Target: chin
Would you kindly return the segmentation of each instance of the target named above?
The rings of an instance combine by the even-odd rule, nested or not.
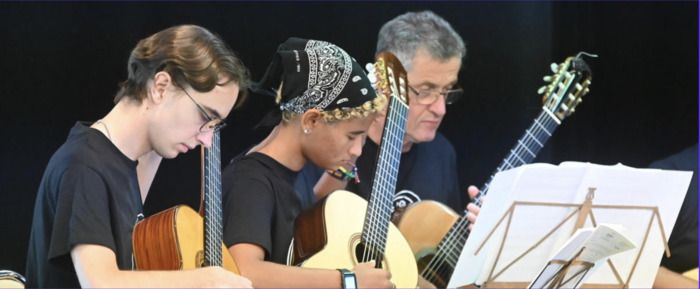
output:
[[[158,155],[165,159],[173,159],[179,155],[180,153],[180,152],[174,149],[166,151],[157,151]]]
[[[420,132],[413,137],[414,143],[420,143],[433,141],[435,139],[436,133],[435,131],[430,131],[432,132]]]

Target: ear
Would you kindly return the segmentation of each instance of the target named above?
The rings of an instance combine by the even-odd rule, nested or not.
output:
[[[166,92],[168,87],[172,84],[172,80],[170,74],[164,71],[159,71],[161,72],[156,73],[153,80],[149,93],[149,98],[152,103],[159,104],[163,100],[165,92]]]
[[[306,129],[311,130],[313,130],[318,127],[318,126],[323,119],[322,113],[319,110],[315,109],[309,109],[301,115],[300,122],[302,130]]]

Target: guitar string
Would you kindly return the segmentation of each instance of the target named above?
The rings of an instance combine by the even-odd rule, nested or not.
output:
[[[508,156],[503,162],[506,166],[510,165],[507,169],[514,167],[511,165],[517,161],[521,162],[517,166],[527,163],[534,159],[546,140],[539,141],[545,134],[550,135],[553,131],[552,127],[556,129],[557,124],[547,113],[543,111],[535,120],[531,127],[527,129],[525,133],[518,141],[514,149],[511,150]],[[462,233],[470,223],[465,215],[458,219],[458,223],[449,230],[447,235],[438,246],[438,250],[425,268],[421,272],[422,276],[427,277],[428,273],[435,271],[442,272],[448,270],[444,264],[446,262],[451,263],[450,266],[455,267],[459,252],[466,241],[466,237]],[[477,196],[476,204],[480,206],[481,197],[485,196],[487,190],[482,190]],[[527,151],[526,161],[516,155],[524,155]],[[499,172],[506,169],[501,165],[496,172]],[[541,129],[536,129],[539,123]],[[537,148],[533,147],[537,144]],[[533,129],[536,132],[532,133]]]
[[[454,264],[458,258],[457,254],[462,252],[455,253],[456,249],[467,241],[463,233],[462,233],[470,223],[466,218],[466,215],[465,215],[459,219],[457,224],[450,229],[446,238],[438,245],[438,249],[434,256],[426,267],[422,271],[422,275],[424,275],[429,271],[440,269],[445,267],[443,262],[448,261]],[[528,136],[527,129],[525,134],[526,142],[519,141],[514,150],[511,150],[511,154],[523,153],[524,149],[521,149],[521,144],[532,146],[535,142],[530,138],[526,138]],[[534,122],[541,122],[539,120],[545,113],[543,112]],[[537,130],[534,135],[539,135],[541,131]],[[511,159],[513,158],[509,155]]]

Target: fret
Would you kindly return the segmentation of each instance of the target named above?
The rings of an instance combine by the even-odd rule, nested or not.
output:
[[[504,159],[503,163],[508,165],[506,166],[509,168],[515,167],[507,160],[509,159]]]
[[[535,158],[536,157],[535,153],[532,152],[522,141],[523,140],[518,140],[518,142],[523,149],[524,147],[525,151],[526,151],[530,154],[532,158]]]
[[[519,155],[520,154],[515,153],[515,151],[513,150],[509,151],[511,152],[511,156],[515,157],[517,160],[521,162],[521,164],[525,164],[527,162],[523,160]]]
[[[526,131],[526,135],[530,136],[530,138],[536,142],[540,147],[541,147],[545,146],[533,135],[532,134],[530,131],[530,129],[529,129],[527,130]]]
[[[542,125],[538,120],[535,120],[535,124],[539,127],[540,127],[542,131],[544,131],[547,135],[551,137],[551,133],[543,126]]]

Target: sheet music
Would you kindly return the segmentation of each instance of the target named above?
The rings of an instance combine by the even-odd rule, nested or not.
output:
[[[580,281],[585,280],[600,267],[603,266],[607,257],[636,248],[635,244],[625,236],[627,230],[618,225],[612,224],[600,224],[595,228],[587,228],[579,229],[550,260],[574,260],[595,264],[592,268],[584,264],[573,263],[569,265],[565,279],[569,282],[564,282],[560,288],[576,288],[581,285]],[[565,265],[552,262],[544,266],[540,275],[527,288],[544,288]]]
[[[622,165],[606,166],[587,163],[565,162],[558,166],[547,164],[531,164],[498,173],[491,184],[486,202],[465,246],[448,287],[457,287],[470,284],[481,284],[492,274],[496,274],[529,248],[576,208],[554,207],[518,207],[514,210],[508,236],[504,243],[497,267],[492,270],[501,241],[505,232],[505,222],[499,226],[479,254],[475,254],[478,248],[499,220],[514,201],[546,202],[551,203],[583,203],[589,187],[596,187],[593,205],[621,205],[658,206],[665,236],[669,236],[688,187],[692,172],[632,168]],[[502,273],[497,280],[529,283],[537,276],[538,270],[553,253],[555,249],[559,248],[572,236],[576,215],[549,238]],[[652,225],[645,248],[630,282],[632,288],[650,287],[664,249],[657,220]],[[630,241],[641,244],[651,216],[650,210],[620,210],[594,208],[592,212],[598,223],[616,223],[628,229]],[[621,276],[628,276],[639,248],[616,255],[611,258]],[[594,283],[617,283],[615,276],[607,264],[604,269],[595,271],[587,281]],[[583,227],[592,227],[588,219]]]

